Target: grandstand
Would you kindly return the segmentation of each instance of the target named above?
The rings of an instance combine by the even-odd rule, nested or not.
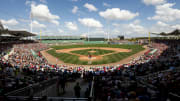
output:
[[[180,101],[180,14],[180,0],[1,0],[0,3],[0,101]]]
[[[0,40],[1,44],[3,42],[8,42],[12,41],[23,40],[25,38],[35,36],[35,34],[29,33],[31,32],[16,30],[12,30],[4,29],[3,25],[2,25],[0,21]]]
[[[111,101],[107,99],[114,101],[164,101],[168,100],[173,101],[180,101],[180,77],[180,41],[178,38],[172,39],[168,39],[156,38],[152,40],[147,49],[142,55],[138,55],[126,63],[113,65],[99,65],[87,67],[85,66],[71,66],[67,64],[58,65],[49,63],[46,59],[41,53],[41,51],[49,49],[49,46],[45,43],[58,43],[56,42],[62,43],[65,41],[72,43],[76,43],[81,42],[88,45],[88,41],[83,40],[79,37],[55,36],[42,36],[40,42],[36,42],[32,40],[22,40],[26,37],[34,36],[34,34],[28,32],[22,31],[11,31],[3,29],[3,25],[0,25],[1,33],[0,40],[1,38],[0,49],[0,100],[3,101],[70,101]],[[97,41],[91,41],[91,43],[97,44]],[[124,44],[126,44],[129,42],[123,40]],[[180,33],[175,31],[178,36]],[[69,60],[71,61],[71,57]]]

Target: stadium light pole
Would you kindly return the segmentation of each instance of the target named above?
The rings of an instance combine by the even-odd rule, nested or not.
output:
[[[32,34],[32,13],[30,11],[30,30]]]
[[[89,25],[88,27],[88,44],[89,42]]]
[[[109,20],[106,20],[107,26],[107,31],[108,41],[108,43],[110,38],[109,31],[110,33],[109,28]]]
[[[151,38],[150,34],[152,33],[149,31],[149,46],[150,44]]]
[[[30,30],[32,34],[32,29],[33,31],[32,26],[33,28],[32,19],[32,12],[30,12]],[[31,38],[32,40],[32,35]]]
[[[42,30],[40,30],[40,41],[42,41]]]
[[[109,19],[108,22],[108,32],[107,30],[108,36],[108,43],[110,40],[109,41],[110,38],[110,34],[109,36],[110,31],[109,26]]]

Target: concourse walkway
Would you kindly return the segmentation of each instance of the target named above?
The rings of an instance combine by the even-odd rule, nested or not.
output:
[[[63,97],[67,98],[65,97],[71,98],[75,98],[74,90],[74,86],[75,86],[77,82],[79,82],[81,89],[80,97],[83,98],[85,97],[85,92],[87,87],[88,89],[88,82],[87,82],[82,79],[77,79],[76,81],[72,82],[67,82],[66,85],[65,91],[66,91],[63,95],[62,90],[60,86],[60,94],[58,94],[57,89],[57,85],[55,84],[41,92],[42,93],[38,93],[38,94],[34,96],[42,96],[47,95],[49,97]]]

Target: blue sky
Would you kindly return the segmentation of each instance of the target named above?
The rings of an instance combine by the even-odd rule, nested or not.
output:
[[[132,37],[147,36],[149,32],[169,32],[175,29],[180,29],[180,5],[180,0],[1,0],[0,7],[0,19],[3,24],[5,28],[17,30],[17,29],[22,30],[33,31],[31,32],[38,34],[41,30],[43,35],[62,35],[87,36],[89,31],[90,37],[96,37],[94,36],[102,37],[110,35],[110,37],[115,37],[118,35],[124,35],[127,37]],[[30,29],[32,24],[32,30]]]

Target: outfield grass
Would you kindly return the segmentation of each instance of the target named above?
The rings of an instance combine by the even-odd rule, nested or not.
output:
[[[66,53],[56,53],[56,51],[54,50],[67,49],[73,48],[90,47],[101,47],[118,48],[126,49],[130,49],[133,51],[126,53],[128,52],[121,52],[109,55],[104,56],[102,60],[97,61],[93,61],[92,64],[93,65],[104,64],[113,63],[117,62],[134,54],[136,54],[136,53],[141,51],[145,49],[140,45],[116,45],[100,44],[89,44],[87,45],[75,45],[59,46],[52,46],[53,49],[48,51],[47,52],[52,55],[56,57],[60,60],[65,62],[66,63],[76,64],[83,65],[88,65],[88,61],[83,61],[79,60],[79,57],[78,56]],[[109,53],[114,52],[110,50],[94,49],[92,50],[96,51],[94,54],[95,55],[100,55]],[[91,50],[92,49],[84,49],[86,50],[73,51],[71,52],[83,55],[87,55],[89,50],[90,52]]]

